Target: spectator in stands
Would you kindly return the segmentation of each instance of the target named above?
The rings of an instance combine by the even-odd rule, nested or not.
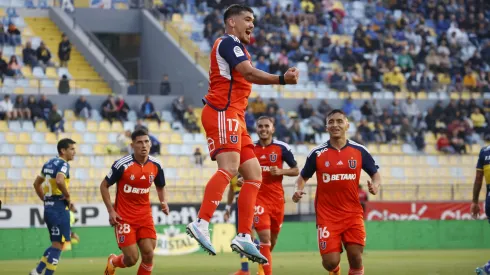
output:
[[[31,119],[34,123],[39,119],[45,119],[43,112],[40,106],[36,101],[36,99],[34,95],[30,95],[28,98],[27,102],[27,106],[29,109],[31,113]]]
[[[43,113],[43,119],[47,120],[49,115],[52,110],[53,105],[51,101],[47,98],[47,96],[43,94],[38,102],[38,104],[41,109]]]
[[[417,151],[422,152],[425,150],[426,144],[425,140],[424,131],[423,130],[419,130],[416,135],[414,139],[414,143],[416,147]]]
[[[399,134],[402,141],[407,143],[411,143],[414,139],[415,132],[412,125],[407,117],[404,117],[402,120],[400,129]]]
[[[1,101],[0,102],[0,116],[2,119],[11,120],[16,119],[16,112],[15,112],[13,103],[11,102],[10,95],[6,94],[8,95],[5,95],[3,100]]]
[[[191,133],[199,133],[200,131],[200,129],[198,125],[197,126],[198,120],[198,119],[194,112],[193,108],[190,106],[189,105],[186,112],[184,115],[184,127]]]
[[[401,72],[401,70],[399,67],[395,67],[394,70],[384,74],[384,84],[385,88],[393,92],[397,92],[401,91],[402,88],[405,83],[405,78]]]
[[[265,60],[265,56],[261,55],[260,57],[259,55],[258,61],[257,61],[255,66],[256,68],[265,72],[269,73],[269,65]]]
[[[455,153],[455,149],[452,147],[450,142],[446,134],[447,133],[441,133],[441,134],[437,141],[437,150],[444,153],[454,154]]]
[[[361,114],[368,120],[372,122],[374,113],[373,114],[373,109],[369,101],[367,99],[361,107],[360,110]]]
[[[256,98],[250,105],[252,108],[255,118],[257,118],[265,114],[266,112],[266,104],[265,104],[260,96],[257,96]]]
[[[316,87],[318,87],[318,83],[322,82],[322,77],[320,64],[320,60],[317,58],[312,61],[314,62],[310,62],[308,67],[309,79],[314,82]]]
[[[479,108],[474,108],[473,112],[471,115],[471,120],[473,124],[473,128],[477,134],[484,134],[485,132],[485,128],[486,124],[484,115],[481,112]]]
[[[8,66],[7,62],[3,59],[2,52],[0,49],[0,76],[3,82],[4,77],[7,76],[14,76],[14,72],[9,69]]]
[[[253,110],[251,106],[248,106],[247,110],[245,113],[245,121],[248,133],[254,133],[255,131],[255,122],[256,124],[255,118],[253,114]]]
[[[148,128],[145,124],[143,120],[144,119],[139,118],[136,123],[135,128],[134,126],[134,131],[141,130],[145,130],[143,131],[149,132]]]
[[[303,144],[305,140],[305,135],[300,122],[297,118],[293,122],[293,123],[289,130],[291,133],[291,143],[296,144]]]
[[[332,107],[331,107],[326,99],[323,99],[318,106],[317,111],[325,117],[332,109]]]
[[[312,116],[314,110],[313,106],[309,103],[307,98],[304,98],[302,103],[299,105],[298,109],[298,113],[301,119],[306,119]]]
[[[49,50],[44,43],[45,42],[41,42],[40,45],[36,51],[37,57],[38,63],[39,61],[39,66],[43,67],[43,69],[47,69],[45,68],[49,66],[54,66],[54,65],[51,60],[51,54]]]
[[[119,118],[124,121],[127,121],[128,119],[128,114],[130,110],[130,108],[128,104],[127,104],[122,95],[118,95],[118,97],[116,101],[116,107],[118,114]]]
[[[59,44],[58,51],[58,57],[60,61],[60,67],[68,67],[68,61],[70,60],[70,56],[72,47],[71,43],[66,35],[67,34],[62,34],[62,40]]]
[[[107,99],[102,103],[101,108],[101,113],[103,118],[109,120],[110,124],[114,119],[119,120],[118,112],[117,107],[115,100],[112,95],[109,95]]]
[[[54,104],[49,114],[47,121],[47,125],[51,132],[58,134],[60,132],[64,132],[64,122],[63,118],[59,112],[56,104]]]
[[[365,144],[371,143],[371,142],[375,141],[375,136],[373,131],[370,127],[368,122],[366,119],[362,119],[358,127],[357,128],[358,134],[359,132]]]
[[[164,73],[163,78],[160,84],[160,95],[169,95],[171,92],[171,87],[168,76],[169,75],[165,74]]]
[[[346,116],[350,117],[353,113],[353,112],[357,110],[357,106],[355,105],[351,96],[349,96],[347,100],[346,100],[342,109],[346,115]]]
[[[410,96],[405,100],[407,101],[403,103],[401,107],[402,114],[408,117],[410,120],[411,121],[420,114],[420,111],[417,105]]]
[[[275,128],[276,128],[275,134],[278,140],[288,143],[291,143],[292,141],[292,135],[288,128],[285,120],[281,120],[276,126]]]
[[[18,63],[17,58],[15,55],[12,55],[8,64],[8,70],[12,71],[14,75],[14,76],[18,77],[22,76],[22,74],[21,70],[22,66]]]
[[[138,93],[138,88],[134,80],[130,80],[129,82],[128,80],[128,87],[127,94],[130,95],[137,95]]]
[[[31,112],[24,100],[24,98],[22,95],[18,95],[16,98],[14,105],[14,112],[16,112],[16,116],[24,120],[25,119],[31,119]]]
[[[348,81],[346,76],[341,70],[341,68],[335,68],[333,73],[330,78],[330,84],[331,88],[340,91],[345,91],[347,88]]]
[[[0,45],[2,45],[2,46],[9,43],[10,42],[9,39],[9,35],[5,32],[4,25],[0,23]]]
[[[184,116],[186,109],[184,102],[184,97],[182,96],[180,96],[173,101],[172,106],[172,114],[175,120],[176,119],[178,121],[183,122]]]
[[[59,82],[58,89],[58,93],[61,94],[68,94],[70,91],[70,82],[67,76],[65,75],[63,75],[61,80]]]
[[[9,25],[7,31],[10,37],[9,45],[13,46],[21,45],[21,33],[18,29],[13,23],[9,23]]]
[[[204,157],[201,151],[200,147],[196,147],[194,152],[193,154],[194,158],[194,162],[197,167],[202,167],[203,165]]]
[[[109,154],[122,154],[120,153],[126,154],[130,154],[132,153],[132,149],[130,145],[131,143],[131,130],[127,130],[117,135],[116,144],[109,144],[106,148]]]
[[[407,79],[406,84],[408,91],[417,93],[420,91],[421,87],[419,77],[416,70],[412,70],[410,73],[409,77]]]
[[[90,118],[91,116],[91,112],[92,108],[90,104],[91,103],[88,103],[85,96],[80,96],[77,100],[75,104],[75,115],[85,120]]]
[[[273,110],[274,115],[276,114],[279,109],[279,106],[277,102],[274,98],[270,98],[268,103],[266,107],[269,110],[271,107]]]
[[[145,119],[155,120],[160,124],[161,121],[156,109],[155,109],[154,105],[151,101],[149,96],[145,96],[145,101],[142,105],[140,110],[141,114],[141,116]]]
[[[35,50],[33,49],[30,41],[28,41],[27,43],[26,41],[25,47],[22,52],[23,58],[23,62],[25,65],[29,65],[32,68],[38,65],[37,54]]]
[[[148,135],[151,143],[150,151],[150,155],[160,155],[161,145],[160,141],[153,135],[150,134]]]

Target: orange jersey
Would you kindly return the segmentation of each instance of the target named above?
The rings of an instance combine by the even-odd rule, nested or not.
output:
[[[214,109],[220,111],[231,108],[239,112],[244,112],[248,104],[248,98],[251,92],[252,87],[252,83],[248,82],[239,72],[234,69],[238,64],[244,61],[252,63],[250,55],[238,38],[232,35],[226,34],[215,41],[210,55],[209,86],[208,93],[203,100]]]
[[[311,151],[307,158],[305,165],[301,172],[301,176],[305,179],[311,178],[316,171],[317,179],[317,188],[315,202],[315,206],[317,218],[317,224],[325,224],[329,222],[339,222],[348,218],[363,217],[363,210],[359,200],[358,188],[361,169],[371,176],[378,172],[378,167],[371,155],[365,147],[348,139],[347,144],[342,149],[338,150],[332,147],[329,142],[317,147]]]
[[[288,144],[277,140],[273,140],[272,143],[267,146],[261,146],[259,142],[256,142],[254,150],[255,154],[259,161],[262,171],[262,183],[257,197],[257,201],[265,204],[284,203],[284,192],[282,184],[283,176],[272,176],[270,172],[270,167],[275,166],[281,169],[283,168],[283,163],[286,162],[289,167],[293,168],[297,166],[297,163]]]
[[[153,222],[149,196],[150,188],[154,182],[156,186],[165,187],[165,182],[164,173],[160,162],[155,158],[150,156],[145,164],[140,164],[136,162],[133,155],[128,155],[114,162],[109,173],[105,179],[110,185],[117,183],[117,190],[115,204],[115,210],[122,218],[125,223],[134,224],[140,224],[149,220]]]

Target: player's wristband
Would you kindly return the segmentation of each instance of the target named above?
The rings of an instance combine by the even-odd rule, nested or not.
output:
[[[284,75],[280,75],[279,78],[279,84],[282,85],[286,85],[285,79]]]
[[[230,212],[231,208],[231,205],[226,205],[225,208],[226,211]]]

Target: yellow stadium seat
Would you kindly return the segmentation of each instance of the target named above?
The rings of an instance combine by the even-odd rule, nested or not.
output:
[[[55,68],[53,67],[47,67],[45,73],[46,77],[53,79],[58,79],[58,75]]]
[[[182,137],[181,135],[177,133],[173,133],[170,138],[171,143],[174,144],[182,144]]]
[[[163,122],[161,123],[161,127],[163,131],[164,132],[171,132],[172,130],[169,122]]]
[[[164,164],[164,166],[169,167],[178,167],[178,163],[177,158],[176,156],[169,156],[166,160]]]
[[[5,135],[5,138],[7,142],[11,144],[15,144],[18,143],[18,135],[15,133],[11,132],[7,132]]]
[[[6,181],[6,170],[4,169],[0,169],[0,180],[4,181],[5,179]],[[1,186],[1,182],[0,184]]]
[[[161,132],[159,124],[155,121],[148,121],[148,129],[150,133],[159,133]]]
[[[66,109],[65,111],[64,109],[64,119],[67,121],[71,121],[76,120],[76,117],[74,111],[70,109]]]
[[[108,142],[108,137],[107,133],[97,133],[96,135],[96,139],[98,143],[102,144],[106,144],[110,142]]]
[[[124,128],[122,123],[120,121],[116,121],[112,123],[111,128],[111,132],[117,132],[115,133],[123,132]]]
[[[29,66],[25,66],[21,68],[21,71],[24,76],[24,77],[28,78],[32,77],[32,72],[30,67]]]
[[[167,133],[161,133],[159,136],[159,141],[163,144],[170,144],[170,135]]]
[[[86,131],[89,132],[97,132],[98,128],[97,126],[97,122],[90,120],[85,123],[87,123],[86,126]]]
[[[18,142],[24,144],[28,144],[32,143],[31,137],[30,133],[24,132],[23,132],[19,134],[19,138]]]
[[[15,145],[15,153],[18,155],[28,155],[28,149],[26,145],[22,145],[19,144]]]
[[[8,132],[9,130],[7,122],[2,120],[1,122],[0,120],[0,132]]]
[[[172,16],[172,21],[176,23],[178,23],[182,21],[182,16],[178,13],[174,13]]]
[[[24,94],[25,91],[23,87],[16,87],[14,90],[14,94]]]
[[[38,122],[37,120],[35,127],[36,131],[40,132],[44,132],[45,133],[49,132],[45,122],[40,120]]]
[[[71,133],[71,139],[80,144],[84,142],[83,136],[79,133]]]
[[[104,120],[100,122],[98,126],[98,132],[110,132],[112,127],[111,128],[111,124],[108,121]]]
[[[0,168],[10,168],[10,159],[7,157],[2,156],[1,158],[0,156]]]
[[[168,150],[167,145],[163,144],[160,148],[160,154],[163,155],[168,155]]]
[[[40,88],[40,81],[38,80],[31,79],[29,82],[29,86],[32,88]]]

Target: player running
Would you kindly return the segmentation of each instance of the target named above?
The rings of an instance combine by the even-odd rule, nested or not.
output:
[[[471,212],[474,219],[478,218],[481,210],[479,204],[479,197],[483,182],[483,178],[485,178],[486,186],[486,191],[485,212],[487,217],[490,223],[490,146],[485,146],[487,147],[482,148],[480,152],[476,167],[476,173],[474,182],[473,193],[473,197],[471,207]],[[490,261],[485,266],[477,268],[476,271],[477,274],[490,274]]]
[[[46,249],[37,267],[30,272],[30,275],[41,275],[46,268],[45,274],[52,275],[56,270],[65,241],[70,241],[70,216],[68,207],[70,204],[70,195],[68,191],[70,175],[70,167],[68,162],[74,159],[76,152],[75,141],[66,138],[60,140],[57,145],[58,157],[52,158],[43,165],[41,172],[34,181],[33,185],[37,195],[44,203],[44,218],[49,232],[52,245]]]
[[[132,142],[131,144],[134,154],[126,156],[114,162],[108,174],[100,185],[101,194],[108,211],[111,225],[115,227],[116,242],[123,253],[118,256],[113,254],[109,256],[105,271],[105,275],[114,275],[116,268],[124,268],[133,266],[137,263],[140,251],[142,259],[137,274],[142,275],[150,275],[153,268],[153,252],[156,246],[156,234],[150,204],[150,198],[149,194],[152,183],[154,182],[163,213],[168,214],[169,208],[166,200],[165,179],[161,163],[155,158],[149,155],[151,144],[148,134],[145,130],[136,130],[131,135]],[[109,187],[117,182],[117,189],[114,208],[110,197]]]
[[[332,274],[336,275],[340,274],[340,254],[343,250],[342,243],[346,250],[350,268],[348,275],[361,275],[365,273],[362,262],[362,254],[366,236],[363,218],[363,211],[359,201],[358,190],[359,180],[362,168],[372,179],[368,181],[368,188],[370,193],[374,195],[378,192],[381,182],[381,177],[378,171],[378,167],[371,155],[365,147],[346,138],[346,133],[349,128],[349,123],[343,111],[336,109],[327,114],[327,130],[330,135],[330,140],[312,150],[308,156],[305,164],[296,182],[296,190],[292,198],[294,202],[298,202],[304,194],[303,190],[306,183],[316,172],[317,184],[315,203],[316,220],[318,235],[318,241],[323,267]]]
[[[186,231],[192,237],[211,255],[217,255],[211,243],[209,233],[209,222],[221,200],[224,191],[232,178],[239,172],[245,180],[239,196],[238,205],[239,213],[238,234],[232,241],[231,247],[234,251],[244,254],[251,260],[264,264],[268,260],[261,254],[251,239],[251,230],[257,194],[262,183],[260,165],[253,151],[253,143],[246,129],[244,114],[253,83],[265,85],[282,84],[296,84],[300,72],[295,68],[291,68],[283,75],[274,75],[266,73],[253,67],[250,56],[244,45],[248,44],[254,27],[254,14],[251,8],[241,5],[231,5],[224,13],[225,30],[226,34],[216,40],[210,55],[209,90],[203,101],[205,105],[202,112],[202,123],[206,133],[211,160],[216,160],[218,164],[218,170],[211,178],[206,186],[204,196],[197,220],[188,225]]]
[[[268,258],[268,263],[259,266],[259,274],[272,275],[272,258],[271,253],[276,243],[284,218],[284,192],[282,184],[283,176],[298,176],[299,172],[296,161],[289,146],[283,142],[275,140],[272,137],[275,131],[272,118],[264,116],[258,119],[256,125],[256,131],[260,139],[255,144],[254,152],[259,160],[262,171],[262,184],[257,197],[257,201],[255,209],[254,226],[260,240],[260,253]],[[282,168],[285,161],[290,168],[286,169]]]

